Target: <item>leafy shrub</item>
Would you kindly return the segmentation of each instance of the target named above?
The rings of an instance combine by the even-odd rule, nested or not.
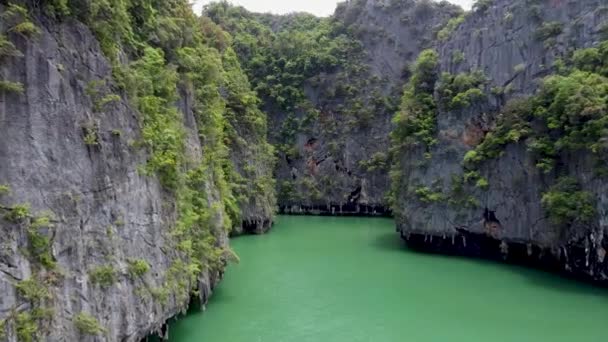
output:
[[[466,108],[479,101],[483,100],[486,96],[484,92],[484,87],[487,82],[486,78],[481,71],[477,71],[470,73],[461,73],[457,75],[453,75],[448,73],[443,73],[441,77],[437,91],[439,95],[439,99],[441,104],[445,109],[454,110]]]
[[[105,265],[103,266],[99,266],[89,271],[89,278],[93,284],[97,284],[104,288],[110,287],[116,282],[117,278],[116,272],[111,265]]]
[[[12,222],[17,223],[25,219],[30,216],[30,208],[29,204],[19,204],[21,205],[16,205],[10,209],[8,213],[5,215],[5,219],[6,219]]]
[[[420,187],[415,190],[415,194],[418,198],[421,201],[425,203],[432,203],[441,202],[445,200],[445,196],[442,192],[436,191],[431,190],[429,187]]]
[[[465,59],[465,55],[462,51],[458,50],[452,52],[452,63],[457,64],[458,64],[462,63]]]
[[[4,184],[0,184],[0,196],[3,195],[9,194],[11,193],[11,189],[8,185]]]
[[[69,5],[69,0],[49,0],[45,7],[44,6],[45,11],[49,16],[57,18],[59,17],[68,16],[71,12]]]
[[[0,92],[10,92],[20,94],[24,92],[24,88],[22,83],[17,82],[13,82],[4,80],[0,80]]]
[[[436,82],[438,78],[438,55],[436,51],[432,50],[425,50],[419,56],[414,66],[413,74],[409,82],[406,86],[402,97],[400,109],[393,119],[395,127],[391,134],[391,138],[395,146],[403,146],[413,142],[418,142],[423,144],[428,151],[430,147],[436,144],[436,105],[433,95]]]
[[[44,300],[51,298],[49,290],[42,284],[40,279],[31,278],[26,280],[20,281],[16,286],[18,292],[20,296],[29,301],[33,303],[39,303]]]
[[[446,41],[457,28],[463,23],[465,19],[465,15],[464,14],[457,17],[453,18],[450,19],[446,24],[437,34],[437,38],[441,41]]]
[[[93,335],[98,335],[106,331],[103,327],[102,327],[97,319],[89,314],[84,312],[81,312],[75,316],[73,321],[76,328],[83,334],[90,335],[95,336]]]
[[[0,58],[3,57],[10,57],[8,56],[16,57],[20,57],[22,56],[21,52],[17,49],[13,43],[9,41],[5,35],[1,34],[0,35]]]
[[[585,223],[592,219],[596,213],[591,194],[582,190],[577,180],[570,177],[561,177],[555,185],[550,188],[542,197],[542,205],[548,215],[550,220],[555,224],[562,225],[569,225],[575,223]]]
[[[388,157],[385,153],[381,152],[377,152],[372,155],[370,159],[365,161],[361,161],[359,164],[362,168],[366,169],[369,173],[377,170],[385,170],[387,167],[387,163]]]
[[[129,261],[128,270],[129,275],[132,279],[143,276],[145,274],[149,271],[150,267],[149,263],[146,261],[142,259],[134,259],[136,260],[131,260]]]
[[[608,40],[601,42],[597,47],[576,50],[573,55],[572,60],[574,67],[582,71],[590,72],[599,74],[605,77],[608,77]]]
[[[553,38],[561,34],[563,30],[563,24],[557,20],[552,22],[543,22],[541,26],[537,29],[536,34],[536,38],[541,41],[546,41],[551,38]]]
[[[8,32],[15,32],[27,37],[31,37],[32,36],[40,33],[39,28],[32,22],[28,10],[24,6],[18,5],[14,3],[10,3],[3,13],[0,16],[8,25]]]
[[[39,227],[43,227],[41,224],[40,219],[36,219],[32,225],[27,231],[29,246],[29,250],[32,257],[42,265],[47,268],[51,269],[55,268],[56,263],[52,255],[51,242],[49,237],[39,232]],[[46,227],[50,227],[50,223],[43,226]]]
[[[489,183],[487,179],[483,178],[479,178],[476,183],[476,187],[480,188],[481,189],[488,189],[489,185]]]
[[[15,320],[15,326],[17,337],[19,341],[28,342],[32,342],[37,341],[38,331],[38,326],[36,322],[32,317],[32,315],[28,312],[22,312],[17,314]]]

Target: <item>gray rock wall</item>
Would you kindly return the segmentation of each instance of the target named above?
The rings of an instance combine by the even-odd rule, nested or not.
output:
[[[30,39],[12,32],[8,37],[22,53],[23,57],[9,57],[2,60],[0,71],[3,79],[23,83],[24,93],[0,92],[0,184],[10,186],[10,194],[0,196],[0,320],[5,325],[8,342],[17,340],[15,318],[18,314],[32,312],[32,307],[15,288],[18,283],[35,275],[49,291],[49,296],[43,300],[43,306],[51,310],[50,319],[42,319],[37,331],[46,341],[138,341],[160,327],[168,319],[188,307],[188,298],[176,298],[170,292],[165,300],[160,300],[153,292],[164,287],[171,264],[180,257],[169,233],[177,217],[173,196],[165,191],[154,177],[142,175],[139,168],[146,163],[147,154],[136,144],[141,135],[139,115],[124,97],[96,110],[87,88],[96,82],[108,82],[99,91],[109,91],[112,83],[111,68],[90,31],[83,25],[71,20],[61,23],[35,21],[42,33]],[[55,270],[47,270],[35,262],[28,250],[28,232],[26,222],[16,223],[4,218],[16,204],[29,204],[31,217],[51,212],[53,227],[43,233],[51,242],[51,253],[57,264]],[[200,156],[201,148],[188,94],[184,94],[181,107],[189,136],[187,149],[192,156]],[[105,331],[95,336],[80,334],[73,321],[82,311],[96,318]],[[89,272],[97,266],[111,265],[117,274],[116,281],[106,288],[93,284]],[[204,272],[198,281],[186,286],[201,289],[201,300],[205,301],[221,274]],[[128,274],[128,261],[135,259],[146,260],[152,267],[144,276],[133,279]],[[227,243],[226,234],[222,228],[222,217],[216,217],[214,232],[223,245]],[[84,139],[88,129],[96,131],[98,144],[86,145]],[[219,195],[213,183],[207,183],[211,203],[219,202]]]
[[[439,110],[437,114],[439,144],[431,150],[432,158],[422,163],[424,151],[413,149],[401,156],[401,164],[406,180],[406,187],[400,191],[398,228],[405,239],[420,241],[416,236],[425,236],[424,244],[437,251],[453,252],[447,247],[436,248],[438,244],[462,236],[458,229],[478,234],[485,234],[505,243],[518,243],[538,246],[554,256],[562,269],[600,280],[608,279],[606,266],[603,262],[607,243],[602,239],[608,229],[606,222],[608,207],[606,200],[607,182],[595,175],[590,157],[583,154],[566,156],[565,169],[580,181],[584,189],[593,195],[598,216],[590,226],[573,227],[566,232],[550,223],[541,205],[541,197],[556,180],[557,173],[544,174],[535,166],[536,162],[523,143],[508,145],[500,158],[483,163],[481,174],[490,182],[487,191],[469,186],[468,193],[480,203],[473,209],[441,203],[423,203],[413,195],[415,188],[425,186],[448,194],[452,186],[452,176],[463,176],[463,156],[476,145],[481,137],[494,126],[496,114],[509,98],[532,95],[541,78],[554,72],[553,63],[575,49],[594,46],[600,42],[600,30],[608,21],[605,7],[608,3],[600,0],[512,1],[497,0],[486,10],[470,14],[448,41],[439,45],[441,72],[459,73],[481,70],[490,81],[486,89],[488,99],[463,110]],[[538,40],[537,32],[543,22],[560,22],[563,26],[563,32],[550,42]],[[495,96],[490,94],[491,87],[499,87],[507,90],[504,95]],[[462,62],[454,62],[453,54],[456,50],[462,52],[465,58]],[[460,247],[458,253],[478,255],[480,253]],[[508,247],[502,253],[508,256]]]
[[[280,184],[287,181],[297,184],[294,189],[297,199],[278,198],[283,211],[293,213],[316,213],[370,215],[389,215],[390,211],[386,199],[390,184],[388,173],[391,121],[401,94],[402,87],[407,77],[407,69],[422,50],[431,46],[434,35],[449,19],[462,11],[451,4],[422,1],[357,0],[339,4],[333,18],[347,27],[348,32],[363,44],[361,56],[352,56],[353,59],[360,59],[365,72],[353,73],[341,70],[334,74],[322,74],[315,80],[309,80],[305,87],[306,96],[320,113],[318,118],[308,130],[299,132],[296,143],[298,158],[292,159],[281,155],[277,175],[280,195]],[[385,98],[393,105],[373,108],[371,120],[362,126],[351,122],[359,113],[353,109],[340,110],[355,98],[366,105]],[[267,108],[273,119],[271,131],[280,129],[287,115]],[[351,86],[356,88],[354,95],[333,96],[336,87]],[[380,153],[385,159],[381,167],[371,168],[363,166]],[[307,187],[297,183],[306,178]]]

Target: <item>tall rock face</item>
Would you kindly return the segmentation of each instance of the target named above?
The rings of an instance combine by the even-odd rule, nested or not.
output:
[[[161,42],[168,32],[143,32],[147,19],[135,2],[128,9],[114,5],[95,9],[93,1],[67,5],[58,2],[0,1],[0,239],[0,341],[138,341],[161,328],[168,319],[186,310],[193,296],[205,302],[222,275],[226,262],[234,256],[227,245],[231,226],[245,226],[255,230],[272,222],[274,199],[271,176],[272,151],[265,141],[265,119],[256,107],[257,100],[229,47],[202,45],[197,29],[187,31],[188,35],[181,36],[179,49]],[[168,23],[177,18],[173,31],[200,25],[184,0],[165,6],[159,5],[154,12]],[[134,54],[124,38],[139,35],[152,44]],[[205,31],[225,35],[218,27],[207,25]],[[140,22],[142,31],[135,31],[135,20]],[[250,130],[250,122],[255,122],[256,133]],[[244,170],[247,161],[253,170]]]
[[[299,213],[381,215],[390,213],[386,197],[389,188],[388,167],[389,163],[388,136],[402,85],[408,74],[408,66],[423,49],[430,46],[434,36],[449,19],[462,13],[462,9],[444,2],[440,4],[429,1],[394,1],[363,0],[341,3],[332,18],[318,18],[305,14],[281,16],[257,14],[222,3],[209,6],[203,13],[234,36],[234,47],[263,102],[263,109],[269,116],[271,142],[277,147],[279,159],[276,175],[278,202],[282,212]]]
[[[413,246],[439,252],[481,256],[536,264],[604,282],[608,281],[608,264],[604,261],[608,244],[604,238],[608,228],[608,181],[605,176],[606,152],[608,132],[604,65],[608,62],[605,46],[600,44],[608,27],[607,2],[598,0],[506,1],[477,2],[476,10],[464,17],[448,38],[438,44],[436,52],[429,52],[418,61],[415,79],[407,86],[398,120],[405,132],[429,138],[415,141],[406,137],[395,137],[400,153],[394,168],[397,225],[402,236]],[[424,131],[419,123],[430,118],[434,123],[432,129]],[[425,117],[415,110],[428,111]],[[421,98],[431,99],[421,105]]]

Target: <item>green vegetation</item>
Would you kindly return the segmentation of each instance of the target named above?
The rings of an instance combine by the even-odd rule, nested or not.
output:
[[[437,143],[436,136],[436,114],[437,106],[434,96],[435,85],[438,80],[438,70],[439,56],[435,50],[425,50],[419,56],[413,67],[412,75],[403,93],[399,110],[393,119],[394,128],[390,135],[391,141],[391,151],[393,155],[407,150],[414,146],[423,146],[425,155],[428,159],[431,148]],[[387,200],[395,213],[398,215],[398,209],[396,205],[396,201],[398,194],[404,191],[403,176],[404,167],[398,158],[394,158],[389,174],[391,185]]]
[[[55,18],[60,17],[69,16],[70,12],[69,0],[48,0],[44,6],[44,11],[50,16]]]
[[[15,328],[17,336],[19,341],[30,342],[37,341],[38,331],[38,326],[36,322],[33,318],[31,313],[27,312],[23,312],[16,315],[15,320]]]
[[[462,51],[458,50],[456,50],[452,52],[452,63],[457,64],[458,64],[462,63],[465,59],[465,55]]]
[[[30,216],[30,208],[29,204],[20,204],[12,207],[9,211],[5,216],[5,219],[12,222],[17,223],[24,220]]]
[[[45,330],[40,327],[48,323],[52,317],[53,313],[52,309],[47,307],[48,301],[53,299],[49,289],[51,278],[44,279],[36,275],[29,279],[21,281],[15,285],[19,296],[30,304],[30,308],[26,311],[18,312],[13,310],[4,323],[5,324],[12,322],[19,341],[39,341],[43,335]]]
[[[476,187],[483,189],[488,189],[489,185],[489,183],[487,179],[483,178],[479,178],[476,183]]]
[[[0,80],[0,92],[9,92],[16,93],[20,94],[24,92],[24,88],[22,84],[18,82],[13,82],[4,80]]]
[[[51,299],[51,296],[48,289],[43,285],[40,279],[29,278],[31,279],[20,281],[16,286],[18,292],[21,297],[30,302],[35,303],[39,303],[47,299]]]
[[[74,317],[73,321],[75,326],[82,334],[95,336],[104,333],[105,329],[102,327],[97,319],[89,314],[84,312],[81,312]]]
[[[48,269],[51,269],[55,268],[55,261],[52,255],[51,245],[51,241],[49,237],[41,233],[35,222],[27,231],[28,238],[29,244],[29,250],[30,254],[35,260]],[[52,225],[45,225],[40,227],[50,228]]]
[[[83,127],[83,140],[86,146],[98,146],[99,144],[98,130],[96,126],[94,125],[89,125],[91,126],[87,126]]]
[[[425,203],[430,203],[441,202],[445,200],[446,199],[443,193],[439,191],[434,191],[428,187],[420,187],[415,190],[415,194],[418,198],[421,201]]]
[[[430,147],[436,144],[436,104],[433,95],[438,77],[438,54],[433,50],[425,50],[419,56],[414,66],[413,74],[403,94],[399,111],[393,119],[393,122],[396,127],[390,135],[395,147],[402,148],[408,145],[417,144],[424,145],[428,153]]]
[[[115,270],[112,265],[105,265],[101,266],[98,266],[88,271],[90,281],[95,284],[99,285],[103,288],[107,288],[112,286],[117,280],[117,275]]]
[[[270,113],[285,113],[279,128],[270,133],[278,156],[292,162],[305,157],[296,143],[298,136],[306,135],[310,138],[320,134],[330,138],[329,144],[332,155],[338,156],[342,153],[344,134],[353,130],[367,129],[379,113],[393,113],[396,107],[392,98],[384,95],[385,84],[382,79],[372,77],[364,62],[365,58],[361,42],[354,38],[353,27],[346,25],[342,21],[328,18],[319,18],[306,14],[295,14],[287,20],[277,16],[253,13],[225,2],[209,4],[204,11],[204,18],[217,24],[230,33],[230,38],[213,28],[206,31],[213,32],[211,39],[219,50],[233,51],[234,55],[224,53],[225,68],[228,72],[228,60],[238,57],[254,89],[263,101],[263,108],[269,108]],[[317,176],[278,185],[279,198],[291,198],[295,201],[296,192],[306,195],[301,200],[309,200],[323,196],[325,187],[320,183],[325,181]],[[237,191],[236,200],[241,203],[253,203],[253,197],[247,194],[253,186],[258,189],[268,189],[275,186],[271,177],[263,177],[252,183],[245,166],[236,162],[235,168],[241,177],[233,177],[227,172],[228,180],[244,191]],[[330,108],[315,107],[305,94],[304,89],[312,89],[319,94],[316,103],[331,103]],[[230,120],[231,126],[242,132],[242,125]],[[230,137],[231,147],[240,140]],[[237,111],[235,117],[248,117]],[[276,152],[270,148],[265,147],[261,150]],[[265,202],[258,197],[256,203]],[[270,160],[269,156],[261,159]],[[244,84],[240,81],[233,84]],[[258,153],[263,156],[269,153]],[[270,164],[274,166],[274,159]]]
[[[441,30],[437,32],[437,37],[440,41],[444,41],[448,40],[451,35],[464,21],[466,17],[465,14],[463,14],[459,16],[454,18],[451,18]]]
[[[478,173],[476,174],[465,174],[464,176],[452,175],[450,191],[447,196],[449,205],[458,210],[459,209],[467,208],[470,209],[477,209],[480,205],[479,201],[473,196],[469,193],[465,187],[466,183],[470,182],[476,177],[480,177]],[[481,178],[475,178],[478,179],[483,179]]]
[[[24,7],[13,3],[9,3],[6,9],[0,16],[5,22],[8,27],[7,32],[13,32],[18,33],[24,36],[29,37],[40,33],[40,31],[31,20],[28,10]]]
[[[321,118],[319,110],[313,106],[304,93],[305,86],[316,88],[320,85],[332,81],[319,95],[326,101],[341,102],[333,108],[337,117],[347,123],[346,129],[366,128],[378,111],[390,111],[393,105],[390,98],[381,95],[382,81],[372,77],[363,62],[364,57],[361,42],[353,38],[352,27],[345,26],[341,21],[327,18],[319,18],[306,14],[296,14],[286,21],[274,16],[251,13],[240,7],[231,6],[225,2],[208,5],[204,14],[231,33],[234,39],[232,44],[256,90],[266,105],[287,112],[289,116],[283,129],[275,134],[279,141],[277,145],[279,152],[286,153],[293,146],[295,134],[310,132],[314,123],[318,120],[332,120],[318,127],[326,133],[337,133],[334,129],[334,116]]]
[[[496,128],[487,134],[483,142],[465,156],[464,164],[471,169],[484,160],[499,157],[507,144],[525,141],[529,149],[536,157],[538,167],[547,173],[552,171],[561,155],[568,152],[587,151],[601,160],[602,154],[607,148],[604,137],[608,124],[608,120],[604,114],[607,107],[608,90],[606,74],[607,70],[604,61],[608,61],[597,56],[608,56],[608,43],[603,43],[597,48],[586,49],[575,52],[571,63],[574,67],[567,70],[561,75],[550,76],[545,79],[538,94],[530,98],[514,100],[507,104],[498,118]],[[533,120],[539,124],[533,127]]]
[[[543,22],[541,26],[537,29],[536,34],[536,38],[541,41],[545,42],[550,39],[554,38],[562,33],[563,29],[563,23],[555,21],[553,22]]]
[[[133,279],[144,276],[150,269],[150,266],[148,262],[144,260],[140,259],[136,259],[132,260],[129,260],[128,270],[129,276]]]
[[[496,128],[492,131],[487,133],[484,139],[475,149],[468,152],[464,158],[464,164],[467,169],[472,170],[476,169],[479,164],[485,160],[497,158],[502,155],[505,146],[510,143],[516,143],[527,138],[531,131],[532,110],[533,104],[529,99],[519,99],[510,102],[505,106],[497,120]]]
[[[4,184],[0,184],[0,196],[9,194],[11,193],[11,189],[8,185]]]
[[[226,1],[207,6],[204,14],[234,35],[233,45],[236,53],[240,56],[246,70],[261,97],[269,99],[278,106],[287,111],[306,106],[307,101],[303,91],[304,81],[323,72],[332,72],[340,65],[347,66],[353,62],[349,60],[360,47],[357,42],[352,40],[342,33],[344,29],[327,19],[322,19],[306,14],[298,14],[292,17],[290,21],[281,23],[279,30],[272,31],[273,17],[251,13],[240,7],[231,6]]]
[[[372,172],[377,170],[382,171],[386,171],[388,164],[388,157],[386,153],[381,152],[377,152],[372,155],[370,159],[365,161],[361,161],[359,164],[360,167],[368,171],[368,172]]]
[[[28,10],[24,7],[14,3],[8,3],[3,13],[0,14],[0,19],[2,19],[4,29],[0,34],[0,59],[7,57],[21,57],[22,55],[12,42],[8,40],[7,33],[17,33],[27,38],[36,35],[41,31],[32,23]],[[6,80],[0,77],[0,92],[22,94],[24,91],[23,83]]]
[[[219,271],[235,256],[218,238],[243,220],[240,209],[245,202],[261,206],[268,217],[272,217],[275,204],[273,178],[274,150],[266,141],[266,116],[259,110],[260,101],[252,90],[231,46],[232,38],[207,18],[198,18],[192,12],[188,1],[94,0],[84,5],[74,1],[55,0],[46,2],[43,8],[47,15],[62,20],[69,16],[76,18],[91,28],[113,68],[113,78],[93,81],[85,87],[95,113],[111,110],[114,104],[126,100],[140,113],[141,139],[132,145],[148,151],[147,163],[141,167],[142,174],[157,177],[175,204],[179,218],[169,233],[179,253],[165,277],[164,287],[149,292],[177,296],[186,302],[196,278],[204,271]],[[48,239],[37,229],[30,231],[31,244],[41,264],[51,267]],[[89,273],[91,282],[109,288],[119,276],[111,265],[95,267]],[[102,143],[97,125],[90,124],[83,128],[83,140],[88,147],[99,147]],[[175,105],[183,98],[192,104],[195,123],[185,128],[184,115]],[[149,271],[150,266],[144,260],[131,260],[128,270],[130,277],[141,276]],[[192,153],[186,143],[198,135],[202,149],[200,154]],[[120,131],[112,130],[112,136],[121,136]],[[250,169],[246,163],[252,163],[255,167]]]
[[[596,212],[593,203],[593,196],[588,192],[582,190],[577,180],[570,177],[561,177],[542,197],[542,206],[547,213],[549,218],[554,224],[561,225],[571,225],[575,223],[587,223],[595,216]]]
[[[462,73],[457,75],[453,75],[448,73],[442,73],[437,90],[439,97],[439,102],[444,109],[449,110],[454,110],[466,108],[486,98],[484,86],[487,82],[485,77],[481,71],[475,71],[471,73]]]
[[[0,58],[7,57],[21,57],[22,55],[20,51],[16,49],[15,45],[7,39],[7,38],[4,34],[0,34]]]
[[[58,274],[54,272],[55,264],[51,249],[50,231],[53,227],[50,214],[46,213],[35,215],[31,214],[29,204],[21,204],[10,207],[1,207],[0,210],[8,211],[4,218],[19,225],[19,229],[24,230],[27,235],[27,250],[23,249],[22,253],[29,259],[32,275],[29,279],[17,282],[14,285],[20,299],[29,303],[25,311],[18,311],[14,308],[0,325],[0,332],[4,332],[2,327],[11,326],[16,334],[19,341],[39,341],[46,332],[44,329],[52,318],[53,312],[49,305],[52,295],[50,288],[57,279]],[[10,190],[8,186],[2,186],[6,194]]]
[[[567,63],[560,63],[559,74],[545,77],[537,94],[529,98],[513,100],[506,105],[498,117],[495,129],[488,133],[480,144],[464,156],[465,181],[475,181],[478,188],[488,187],[487,181],[479,176],[478,167],[486,160],[501,157],[507,144],[524,143],[535,158],[537,167],[544,173],[562,174],[557,181],[542,197],[542,205],[553,224],[564,226],[568,226],[578,223],[588,223],[595,215],[593,195],[583,190],[576,179],[565,175],[569,171],[561,166],[567,158],[582,152],[587,153],[599,166],[596,170],[598,176],[603,177],[606,173],[606,162],[605,158],[608,148],[606,137],[608,130],[608,82],[608,42],[603,42],[597,47],[575,51]]]

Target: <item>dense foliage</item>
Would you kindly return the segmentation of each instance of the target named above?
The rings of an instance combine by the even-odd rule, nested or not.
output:
[[[400,148],[404,147],[405,145],[418,144],[425,146],[427,153],[437,141],[435,136],[436,128],[436,113],[437,105],[434,97],[435,85],[438,80],[438,55],[436,51],[432,50],[425,50],[419,56],[414,66],[412,75],[408,84],[405,88],[401,101],[401,105],[399,111],[396,115],[393,120],[395,127],[391,135],[394,145]]]
[[[283,110],[291,111],[306,105],[307,100],[303,90],[303,85],[306,80],[323,72],[330,72],[341,66],[349,64],[348,59],[352,51],[360,47],[340,31],[340,27],[329,19],[318,18],[308,14],[296,14],[283,21],[270,15],[253,14],[240,7],[231,6],[226,2],[209,4],[204,11],[206,15],[234,35],[234,49],[240,57],[260,96],[270,99]]]
[[[32,19],[34,12],[37,16],[46,15],[50,20],[65,21],[75,18],[84,23],[93,31],[113,69],[113,78],[90,81],[86,89],[95,113],[105,111],[109,103],[128,100],[140,114],[141,139],[132,145],[143,149],[150,155],[140,171],[145,175],[157,177],[169,195],[167,206],[176,208],[177,220],[170,233],[178,253],[164,279],[163,286],[142,291],[140,295],[156,297],[161,303],[170,299],[186,304],[194,284],[204,271],[217,272],[222,270],[226,262],[237,258],[222,240],[225,233],[249,218],[243,215],[242,208],[250,205],[266,220],[272,220],[275,204],[272,170],[274,163],[274,151],[267,141],[266,117],[259,109],[260,101],[252,90],[230,45],[231,37],[208,19],[195,16],[187,0],[50,0],[38,6],[30,6],[30,2],[14,0],[1,15],[7,30],[0,33],[0,59],[21,56],[9,36],[17,34],[33,39],[41,32]],[[51,271],[55,266],[47,231],[53,227],[49,219],[30,215],[27,205],[16,205],[8,210],[5,217],[15,224],[27,225],[30,257],[42,267]],[[103,265],[91,265],[88,273],[90,282],[107,289],[124,276],[116,265],[110,261]],[[12,318],[11,322],[26,335],[40,325],[43,317],[37,312],[25,312]],[[83,126],[83,143],[93,151],[101,144],[95,124]],[[147,273],[151,266],[144,260],[130,260],[128,271],[131,281],[136,281]],[[176,104],[185,97],[194,104],[195,127],[187,127],[182,113]],[[101,331],[84,313],[73,321],[83,333],[95,334]],[[0,80],[0,92],[24,92],[23,85],[6,80]],[[191,148],[192,130],[198,136],[202,151]],[[3,186],[0,192],[8,192],[9,188]]]
[[[554,224],[563,225],[571,225],[577,223],[588,223],[596,214],[592,195],[588,192],[582,190],[577,180],[570,177],[563,177],[542,196],[542,205],[548,214],[550,219]]]
[[[383,80],[371,76],[364,62],[365,57],[361,43],[353,34],[352,29],[336,18],[319,18],[303,13],[280,16],[252,13],[241,7],[232,6],[224,1],[206,6],[203,14],[233,35],[231,43],[223,40],[222,44],[231,44],[250,79],[253,86],[263,101],[262,106],[274,122],[275,128],[270,134],[280,158],[290,163],[306,158],[296,144],[298,136],[322,137],[335,160],[341,160],[346,138],[349,132],[363,130],[369,127],[376,116],[394,112],[394,105],[389,97],[382,95]],[[285,179],[278,183],[278,194],[281,203],[301,203],[307,200],[319,200],[324,192],[334,187],[336,179],[316,177],[309,173],[303,177]],[[368,161],[359,161],[363,172],[374,172],[375,167],[368,168]]]
[[[412,75],[404,90],[399,110],[393,119],[394,128],[391,133],[392,153],[397,154],[407,151],[413,147],[420,146],[424,148],[425,157],[429,159],[431,148],[437,143],[436,136],[437,123],[436,118],[437,105],[434,95],[436,83],[439,78],[439,57],[437,52],[433,50],[425,50],[419,56],[413,67]],[[391,185],[391,190],[389,194],[389,200],[394,212],[398,214],[398,208],[396,204],[396,200],[400,193],[405,191],[403,181],[403,171],[405,167],[397,156],[394,161],[390,171]],[[425,191],[419,191],[416,195],[423,195],[424,198],[428,198],[426,188]]]
[[[562,69],[561,73],[545,78],[538,93],[534,97],[514,100],[507,104],[498,118],[496,128],[487,134],[481,144],[465,156],[465,165],[472,168],[483,160],[500,156],[505,145],[524,140],[530,151],[535,155],[538,167],[546,173],[553,171],[561,158],[570,153],[586,151],[592,154],[600,165],[605,163],[605,153],[607,148],[608,120],[607,113],[608,87],[608,42],[604,42],[599,47],[575,51],[571,61],[573,67]]]
[[[447,110],[456,110],[466,108],[486,98],[485,89],[484,87],[487,82],[485,77],[481,71],[475,71],[471,73],[462,73],[455,75],[447,73],[443,73],[439,82],[437,91],[442,109]]]
[[[486,160],[501,157],[507,144],[523,142],[536,161],[536,165],[544,174],[553,174],[557,176],[556,183],[542,196],[542,204],[548,216],[554,224],[567,227],[576,223],[587,223],[595,214],[592,193],[583,190],[576,179],[569,175],[568,162],[582,153],[592,158],[596,166],[595,172],[597,176],[603,177],[607,174],[608,128],[608,42],[604,42],[597,47],[575,51],[567,63],[558,63],[558,73],[547,77],[543,80],[539,91],[532,97],[513,100],[506,105],[498,117],[496,126],[475,149],[468,152],[464,158],[464,167],[472,174]]]

